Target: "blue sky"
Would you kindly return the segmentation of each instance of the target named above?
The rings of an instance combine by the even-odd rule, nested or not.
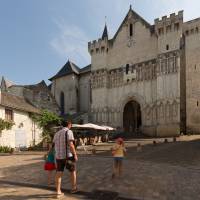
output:
[[[90,57],[87,51],[87,42],[101,37],[105,22],[105,16],[107,16],[107,24],[109,32],[109,36],[112,37],[128,11],[130,4],[135,11],[152,24],[155,18],[161,17],[180,10],[184,10],[184,21],[200,17],[200,0],[108,0],[61,0],[57,1],[53,0],[0,0],[0,75],[4,75],[8,79],[18,84],[31,84],[36,83],[42,80],[46,81],[58,71],[69,59],[76,63],[78,66],[82,67],[90,63]]]

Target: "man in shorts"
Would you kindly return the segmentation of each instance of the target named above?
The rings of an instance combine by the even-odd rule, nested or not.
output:
[[[54,137],[53,142],[55,146],[55,154],[57,167],[55,180],[57,196],[62,196],[63,194],[61,191],[61,181],[65,166],[66,166],[66,162],[70,160],[71,164],[72,167],[69,168],[71,180],[72,188],[71,192],[73,193],[77,192],[76,177],[76,171],[75,162],[78,160],[74,144],[73,143],[74,139],[73,132],[69,129],[73,126],[72,125],[71,121],[66,121],[64,126],[63,129],[57,132]]]

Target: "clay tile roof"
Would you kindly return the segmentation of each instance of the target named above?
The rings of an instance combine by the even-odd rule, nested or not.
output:
[[[2,92],[1,95],[1,100],[0,105],[4,105],[3,106],[15,109],[24,111],[34,113],[40,113],[40,110],[30,104],[22,97],[21,97],[14,95],[4,92]]]
[[[70,61],[68,59],[68,61],[61,69],[56,75],[49,79],[51,82],[54,78],[55,79],[62,77],[66,75],[73,74],[71,73],[79,74],[80,70],[80,68],[76,65]]]

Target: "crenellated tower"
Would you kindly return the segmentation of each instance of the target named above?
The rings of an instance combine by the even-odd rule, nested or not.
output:
[[[91,56],[91,69],[92,71],[101,69],[105,69],[107,65],[107,57],[109,49],[108,40],[108,36],[107,25],[105,24],[104,30],[101,38],[98,39],[88,43],[88,50]]]
[[[155,25],[155,30],[158,40],[158,54],[165,53],[169,51],[171,51],[179,49],[180,45],[180,39],[182,34],[183,22],[183,11],[179,11],[177,15],[174,13],[170,14],[170,16],[169,17],[165,16],[162,17],[162,19],[155,19],[154,23]]]

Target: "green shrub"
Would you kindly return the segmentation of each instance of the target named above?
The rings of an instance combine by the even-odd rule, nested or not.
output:
[[[42,135],[43,139],[48,139],[46,140],[51,141],[53,139],[54,133],[52,130],[53,127],[58,125],[60,124],[62,119],[56,114],[48,111],[47,110],[43,110],[41,114],[39,115],[32,115],[31,117],[43,130]]]
[[[12,153],[13,149],[13,148],[6,146],[0,146],[0,153]]]

